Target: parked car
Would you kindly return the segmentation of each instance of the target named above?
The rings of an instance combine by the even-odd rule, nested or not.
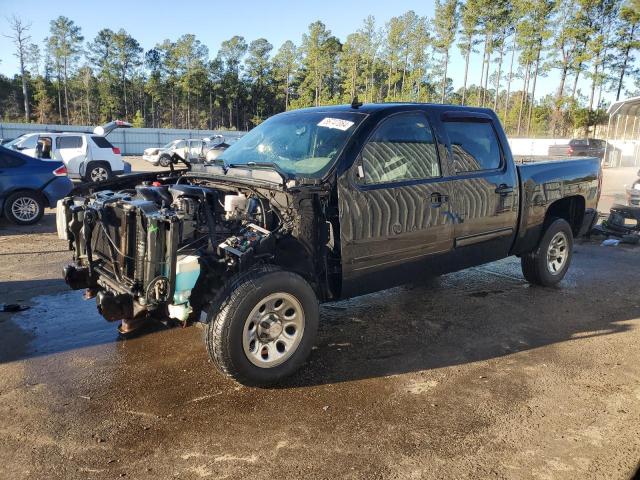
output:
[[[627,197],[627,205],[635,207],[640,207],[640,169],[637,174],[639,178],[635,180],[631,186],[626,189]]]
[[[584,139],[571,139],[568,144],[558,144],[549,146],[547,155],[553,158],[578,157],[596,157],[601,160],[605,160],[605,150],[606,152],[606,160],[613,166],[618,166],[620,159],[620,150],[604,140],[589,138]]]
[[[205,157],[207,162],[211,163],[216,161],[224,152],[227,149],[242,136],[230,137],[225,138],[223,135],[218,135],[207,143],[207,147]]]
[[[180,162],[187,164],[188,163],[200,162],[217,158],[221,152],[228,148],[229,144],[225,142],[225,137],[221,135],[217,135],[212,138],[196,139],[180,139],[174,140],[159,148],[148,148],[144,150],[143,159],[157,166],[168,167],[173,164]]]
[[[127,128],[131,126],[128,122],[115,121],[102,126],[96,127],[92,133],[82,132],[49,132],[24,134],[5,145],[7,147],[32,157],[44,160],[62,161],[66,166],[69,178],[76,180],[83,180],[91,182],[100,182],[105,181],[116,175],[130,172],[131,168],[129,164],[123,161],[120,149],[114,146],[107,140],[106,136],[117,128]]]
[[[225,374],[244,384],[269,385],[294,372],[310,354],[319,320],[318,302],[334,301],[516,255],[520,257],[524,276],[531,283],[549,287],[563,280],[571,262],[574,237],[588,231],[597,218],[596,206],[600,193],[601,171],[598,157],[516,165],[497,115],[489,109],[425,104],[356,104],[311,108],[278,114],[262,123],[225,151],[218,164],[195,164],[185,171],[140,174],[80,189],[60,204],[60,237],[67,238],[75,260],[65,270],[65,280],[73,289],[87,289],[96,295],[98,310],[108,320],[122,320],[121,332],[129,332],[155,316],[185,321],[196,318],[206,324],[206,346],[212,362]]]
[[[73,188],[73,184],[66,176],[66,171],[62,162],[38,160],[9,149],[0,146],[0,214],[17,225],[29,225],[38,222],[43,216],[45,207],[54,207],[57,201],[68,195]]]

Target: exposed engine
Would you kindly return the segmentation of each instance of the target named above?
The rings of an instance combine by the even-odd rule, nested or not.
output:
[[[131,189],[117,191],[107,190],[98,191],[88,196],[69,197],[58,205],[58,231],[60,236],[69,240],[75,262],[65,268],[65,280],[74,289],[87,289],[88,295],[96,295],[98,308],[107,320],[126,320],[130,322],[158,310],[163,314],[185,322],[195,307],[191,292],[199,288],[220,285],[233,273],[249,268],[259,261],[267,261],[274,256],[276,236],[287,232],[282,216],[267,197],[250,188],[233,189],[228,186],[194,182],[189,184],[177,182],[170,185],[154,182],[145,182]],[[209,300],[206,292],[199,292],[197,303]]]

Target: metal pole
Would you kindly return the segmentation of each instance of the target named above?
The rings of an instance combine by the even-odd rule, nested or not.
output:
[[[629,116],[628,112],[625,116],[625,120],[623,136],[623,140],[626,140],[627,129],[629,117]]]

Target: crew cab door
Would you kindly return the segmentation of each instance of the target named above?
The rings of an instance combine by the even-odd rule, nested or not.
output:
[[[447,137],[453,173],[451,179],[452,197],[451,212],[455,219],[454,236],[455,251],[452,259],[456,269],[490,261],[508,256],[515,236],[518,216],[519,192],[517,172],[502,130],[497,127],[494,118],[484,112],[444,112],[441,118],[442,129]]]
[[[429,272],[429,264],[452,249],[452,222],[449,213],[450,183],[444,178],[437,144],[428,117],[420,110],[395,114],[382,120],[368,138],[355,162],[338,180],[342,269],[342,296],[350,296],[377,290],[406,282],[418,277],[425,277]]]

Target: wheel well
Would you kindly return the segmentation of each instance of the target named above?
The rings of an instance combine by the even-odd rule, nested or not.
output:
[[[551,204],[546,212],[545,223],[546,223],[552,218],[563,218],[569,223],[572,229],[574,236],[577,236],[582,225],[585,211],[585,199],[581,196],[571,196],[556,201]]]
[[[87,163],[87,169],[91,166],[95,164],[100,164],[106,167],[111,171],[111,166],[109,162],[105,160],[93,160]]]
[[[313,285],[317,283],[314,273],[315,270],[311,254],[307,250],[302,243],[292,237],[285,237],[278,242],[275,253],[275,264],[284,269],[298,274]]]

